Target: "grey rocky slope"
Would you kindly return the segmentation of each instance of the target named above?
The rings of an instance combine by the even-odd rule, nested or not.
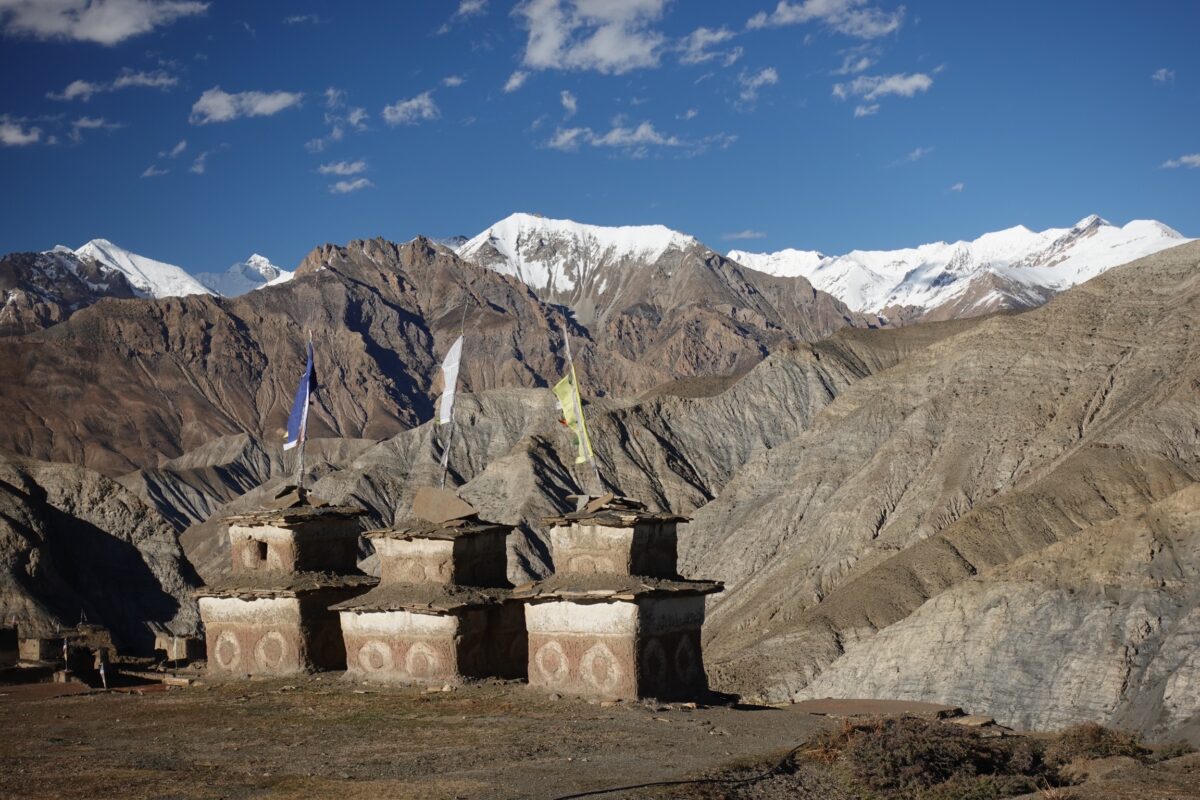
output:
[[[83,618],[109,627],[118,646],[126,651],[147,651],[154,639],[147,622],[163,623],[179,633],[194,632],[199,622],[196,604],[190,593],[200,581],[180,549],[174,528],[136,496],[104,476],[84,468],[0,456],[0,621],[17,623],[21,630],[49,635],[61,627],[73,627]]]
[[[82,258],[65,249],[42,253],[14,253],[0,258],[0,336],[28,333],[46,328],[63,321],[79,310],[105,297],[134,298],[138,293],[121,272],[92,259]]]

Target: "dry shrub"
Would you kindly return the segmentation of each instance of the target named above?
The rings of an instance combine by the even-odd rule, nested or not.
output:
[[[1056,767],[1065,765],[1077,760],[1103,758],[1114,756],[1127,756],[1144,762],[1148,760],[1151,752],[1142,746],[1134,735],[1110,729],[1096,723],[1087,722],[1064,729],[1048,738],[1045,751],[1046,762]]]

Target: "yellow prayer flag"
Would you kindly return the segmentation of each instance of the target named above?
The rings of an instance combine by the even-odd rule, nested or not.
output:
[[[562,423],[573,432],[577,451],[575,463],[580,464],[592,459],[593,453],[585,422],[582,413],[582,406],[577,387],[573,365],[569,373],[553,387],[553,391],[558,399],[558,404],[562,414]]]

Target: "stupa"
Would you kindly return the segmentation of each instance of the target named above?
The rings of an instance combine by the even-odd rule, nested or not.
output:
[[[201,617],[206,630],[207,663],[210,674],[237,676],[278,676],[316,670],[341,670],[347,664],[338,614],[329,607],[369,590],[378,580],[357,570],[358,517],[365,511],[350,506],[331,506],[289,486],[268,509],[228,517],[233,576],[197,590]]]
[[[413,522],[366,533],[378,555],[381,579],[377,589],[333,607],[341,616],[349,678],[381,682],[455,684],[468,679],[489,677],[524,678],[527,655],[523,604],[511,599],[511,585],[507,579],[506,538],[512,527],[480,520],[476,510],[447,491],[424,488],[417,493]]]
[[[658,698],[668,701],[700,698],[708,690],[701,649],[701,630],[705,613],[705,595],[723,590],[720,582],[683,579],[677,572],[677,525],[689,518],[674,514],[649,512],[639,501],[609,494],[599,497],[580,497],[578,511],[545,520],[549,526],[555,573],[547,579],[516,588],[514,596],[525,601],[528,636],[528,674],[530,684],[550,691],[612,699]]]

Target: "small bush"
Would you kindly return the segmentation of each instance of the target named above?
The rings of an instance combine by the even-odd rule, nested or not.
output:
[[[1066,728],[1046,740],[1045,759],[1047,763],[1056,767],[1065,765],[1080,759],[1091,759],[1115,756],[1127,756],[1142,761],[1148,760],[1151,751],[1141,746],[1134,735],[1110,729],[1098,724],[1089,722]]]

